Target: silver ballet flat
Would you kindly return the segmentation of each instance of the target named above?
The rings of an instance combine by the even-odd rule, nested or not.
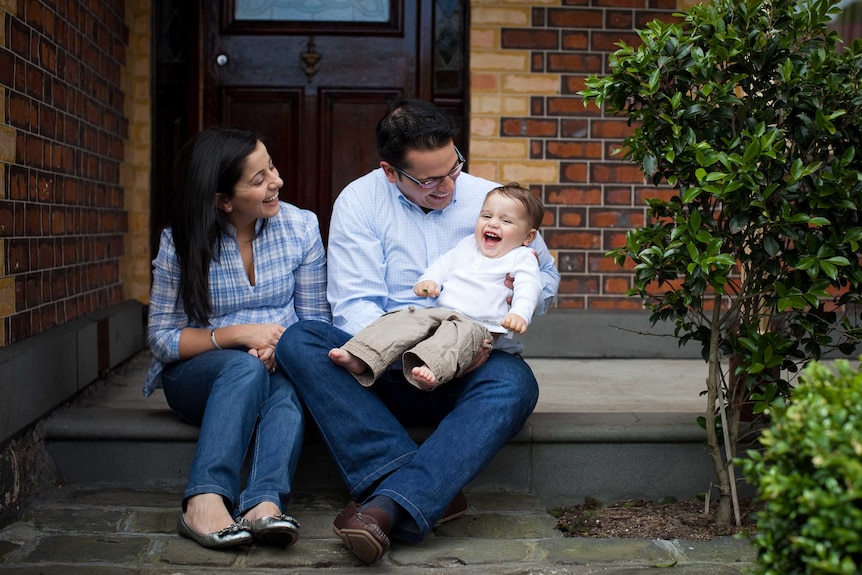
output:
[[[244,519],[241,520],[242,524],[250,530],[253,537],[254,541],[271,545],[284,546],[288,546],[293,544],[297,541],[300,524],[296,519],[287,515],[281,514],[252,520]]]
[[[177,524],[177,530],[180,535],[194,541],[203,547],[213,549],[217,549],[249,544],[253,542],[253,537],[249,529],[244,525],[238,523],[234,523],[219,531],[206,534],[200,534],[194,531],[186,522],[184,514],[181,514]]]

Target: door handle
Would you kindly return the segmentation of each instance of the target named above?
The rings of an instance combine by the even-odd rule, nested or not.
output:
[[[226,66],[229,60],[227,55],[225,54],[218,54],[215,60],[217,65],[220,66]]]

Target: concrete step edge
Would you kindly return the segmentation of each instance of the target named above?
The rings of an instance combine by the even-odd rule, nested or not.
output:
[[[705,441],[705,432],[697,424],[697,413],[533,413],[521,432],[511,439],[510,443],[690,443]],[[96,407],[73,407],[57,412],[45,422],[45,440],[150,441],[197,441],[198,429],[167,409],[123,409]],[[420,441],[428,436],[431,430],[427,428],[412,428],[410,434]],[[307,434],[310,440],[319,437],[313,426],[308,426]]]

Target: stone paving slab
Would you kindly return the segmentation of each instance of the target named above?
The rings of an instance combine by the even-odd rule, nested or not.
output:
[[[175,534],[182,486],[86,486],[57,487],[26,502],[22,519],[0,530],[0,572],[4,575],[212,575],[232,573],[255,575],[320,573],[397,573],[403,575],[469,575],[489,573],[505,575],[616,575],[639,574],[673,564],[672,572],[678,575],[738,575],[754,561],[754,550],[744,539],[722,538],[709,542],[576,538],[563,537],[538,499],[526,493],[472,491],[467,494],[470,506],[467,516],[442,526],[419,545],[395,544],[385,557],[369,568],[344,549],[330,527],[334,517],[347,500],[343,492],[297,493],[289,512],[302,522],[299,543],[287,548],[252,546],[221,551],[207,550]]]

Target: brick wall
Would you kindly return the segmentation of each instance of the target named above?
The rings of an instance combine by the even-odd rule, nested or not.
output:
[[[129,229],[121,173],[130,126],[126,115],[127,95],[121,86],[129,43],[125,0],[0,0],[0,180],[0,346],[5,346],[75,318],[117,304],[125,298],[119,264],[126,250],[124,235]]]
[[[609,57],[619,39],[633,45],[639,41],[634,31],[655,18],[667,19],[682,6],[675,0],[553,0],[524,2],[471,0],[470,59],[471,82],[470,171],[500,182],[517,181],[532,188],[545,202],[546,214],[541,231],[556,258],[562,277],[556,307],[570,309],[641,309],[640,300],[625,297],[633,276],[604,256],[609,249],[623,244],[626,230],[645,222],[644,196],[656,190],[645,184],[637,166],[612,155],[629,130],[624,119],[605,116],[593,106],[585,109],[577,92],[583,88],[585,76],[606,71]]]
[[[129,119],[129,140],[121,173],[121,180],[125,193],[125,206],[128,213],[128,224],[125,256],[121,261],[121,278],[123,282],[126,297],[148,304],[151,281],[150,225],[151,174],[152,162],[151,157],[153,120],[152,115],[152,19],[153,3],[149,0],[126,0],[126,13],[129,29],[128,64],[123,75],[123,89],[127,95],[125,116]]]

